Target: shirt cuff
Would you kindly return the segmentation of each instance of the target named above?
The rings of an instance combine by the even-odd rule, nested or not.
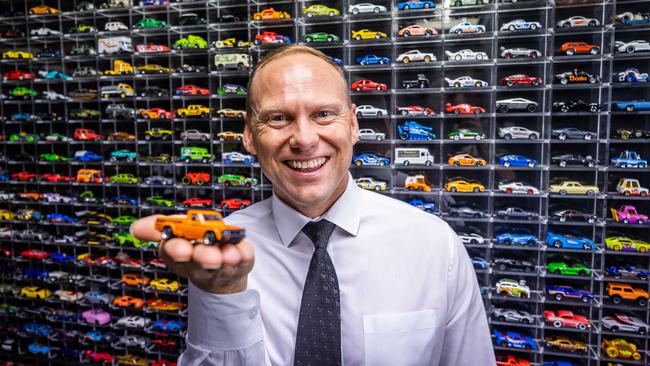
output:
[[[200,347],[209,349],[213,351],[241,349],[263,340],[263,330],[259,308],[260,299],[257,290],[246,290],[240,293],[223,295],[205,292],[188,281],[188,328],[187,339],[192,343]]]

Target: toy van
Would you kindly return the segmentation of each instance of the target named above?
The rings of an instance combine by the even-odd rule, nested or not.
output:
[[[98,40],[98,45],[97,49],[99,54],[113,54],[123,52],[132,52],[132,42],[130,37],[123,36],[114,37],[102,38]]]
[[[422,164],[427,166],[431,166],[435,160],[427,148],[395,148],[395,155],[394,164],[402,164],[406,166],[413,164]]]

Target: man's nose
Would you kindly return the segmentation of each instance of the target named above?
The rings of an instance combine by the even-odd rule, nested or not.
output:
[[[319,139],[318,130],[318,125],[309,118],[307,117],[298,117],[293,125],[292,131],[292,135],[289,142],[291,148],[305,151],[316,147]]]

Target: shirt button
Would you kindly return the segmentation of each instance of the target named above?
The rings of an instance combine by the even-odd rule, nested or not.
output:
[[[257,308],[255,307],[249,310],[249,312],[248,317],[249,315],[249,319],[254,319],[256,317],[257,313]]]

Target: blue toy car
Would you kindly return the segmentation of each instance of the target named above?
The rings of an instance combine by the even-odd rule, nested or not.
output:
[[[381,156],[371,153],[363,153],[352,157],[352,163],[356,166],[385,166],[390,164],[390,159],[386,157]]]
[[[136,206],[139,205],[139,200],[135,198],[128,196],[116,196],[114,197],[109,199],[109,202],[116,204],[123,205],[132,205]]]
[[[84,298],[89,302],[95,304],[100,303],[104,304],[108,304],[112,301],[113,297],[111,294],[104,292],[98,291],[92,290],[94,291],[89,291],[84,294]]]
[[[357,64],[363,65],[390,64],[391,62],[390,58],[386,57],[382,57],[372,54],[368,54],[360,58],[359,56],[356,60]]]
[[[183,330],[185,326],[185,323],[179,320],[158,320],[151,325],[150,328],[151,331],[175,332],[179,332]]]
[[[39,280],[44,280],[48,278],[48,272],[46,271],[35,268],[30,267],[22,271],[22,275],[28,279]]]
[[[94,161],[98,161],[102,160],[102,156],[101,156],[89,151],[84,150],[82,151],[76,151],[73,157],[73,159],[78,161],[85,162]]]
[[[75,223],[79,220],[76,219],[63,214],[57,213],[51,213],[46,215],[46,220],[56,223]]]
[[[77,322],[79,319],[79,315],[75,312],[63,309],[58,309],[53,312],[53,313],[48,315],[47,319],[51,321],[60,321]]]
[[[41,354],[46,355],[48,354],[50,349],[49,346],[40,344],[35,342],[28,345],[28,351],[33,354]]]
[[[436,137],[435,133],[432,132],[433,128],[421,125],[414,121],[406,121],[406,122],[397,126],[398,137],[403,140],[434,140]]]
[[[643,111],[650,110],[650,101],[640,100],[636,100],[632,101],[612,101],[612,109],[624,110],[629,112],[638,111]]]
[[[546,242],[548,246],[552,246],[556,248],[577,249],[593,250],[597,248],[594,242],[588,238],[582,237],[577,233],[568,233],[563,235],[554,233],[550,231],[547,232]]]
[[[493,328],[493,334],[495,337],[495,343],[503,347],[507,347],[525,349],[537,350],[537,345],[533,339],[529,336],[525,336],[517,332],[511,331],[507,331],[503,332]]]
[[[533,167],[538,164],[538,160],[528,158],[521,155],[513,154],[508,155],[504,155],[499,158],[498,163],[507,167]]]
[[[72,77],[68,75],[56,70],[53,70],[49,71],[39,72],[39,75],[46,79],[69,79]]]
[[[436,5],[433,1],[411,0],[412,1],[407,1],[399,2],[397,5],[398,10],[422,9],[434,9]]]
[[[50,58],[61,57],[61,54],[59,50],[53,50],[46,48],[36,54],[37,58]]]
[[[534,246],[537,242],[538,239],[528,231],[524,229],[513,229],[508,232],[501,233],[496,236],[496,240],[498,244],[505,245],[509,245],[513,244],[525,246]]]
[[[414,198],[408,202],[411,205],[415,207],[423,210],[430,213],[434,213],[436,210],[436,206],[435,202],[429,202]]]
[[[78,360],[79,356],[79,351],[73,348],[69,347],[61,347],[56,351],[57,357],[70,359],[74,359]]]
[[[588,302],[594,298],[593,294],[591,292],[574,289],[573,287],[567,286],[546,286],[546,293],[554,298],[559,301],[563,300],[564,298],[575,299],[580,299],[584,302]]]
[[[92,343],[96,342],[109,341],[112,339],[112,335],[109,333],[103,333],[100,331],[89,331],[85,333],[84,333],[80,340],[85,343]]]
[[[329,59],[337,65],[339,66],[343,66],[343,62],[342,59],[331,56],[328,56]]]
[[[480,257],[473,257],[471,258],[474,268],[481,269],[487,269],[489,265],[489,263],[484,258]]]
[[[636,278],[643,281],[647,280],[650,275],[650,271],[649,271],[637,266],[626,264],[621,265],[614,265],[610,266],[605,269],[605,273],[609,276],[611,276],[619,279],[624,277],[629,278]]]
[[[610,159],[611,164],[619,168],[625,168],[632,167],[641,168],[645,168],[648,164],[647,160],[641,158],[641,157],[637,152],[628,150],[623,150],[618,157],[614,157]]]
[[[25,335],[33,337],[47,337],[51,333],[52,329],[51,327],[46,325],[42,325],[36,322],[31,322],[23,325],[20,329],[21,333],[25,334]]]
[[[49,258],[52,262],[56,264],[60,264],[75,263],[76,259],[75,256],[71,255],[67,255],[63,253],[59,252],[55,252],[51,254]]]
[[[10,115],[10,119],[16,121],[30,121],[34,120],[38,118],[39,117],[35,115],[30,113],[16,113]]]

